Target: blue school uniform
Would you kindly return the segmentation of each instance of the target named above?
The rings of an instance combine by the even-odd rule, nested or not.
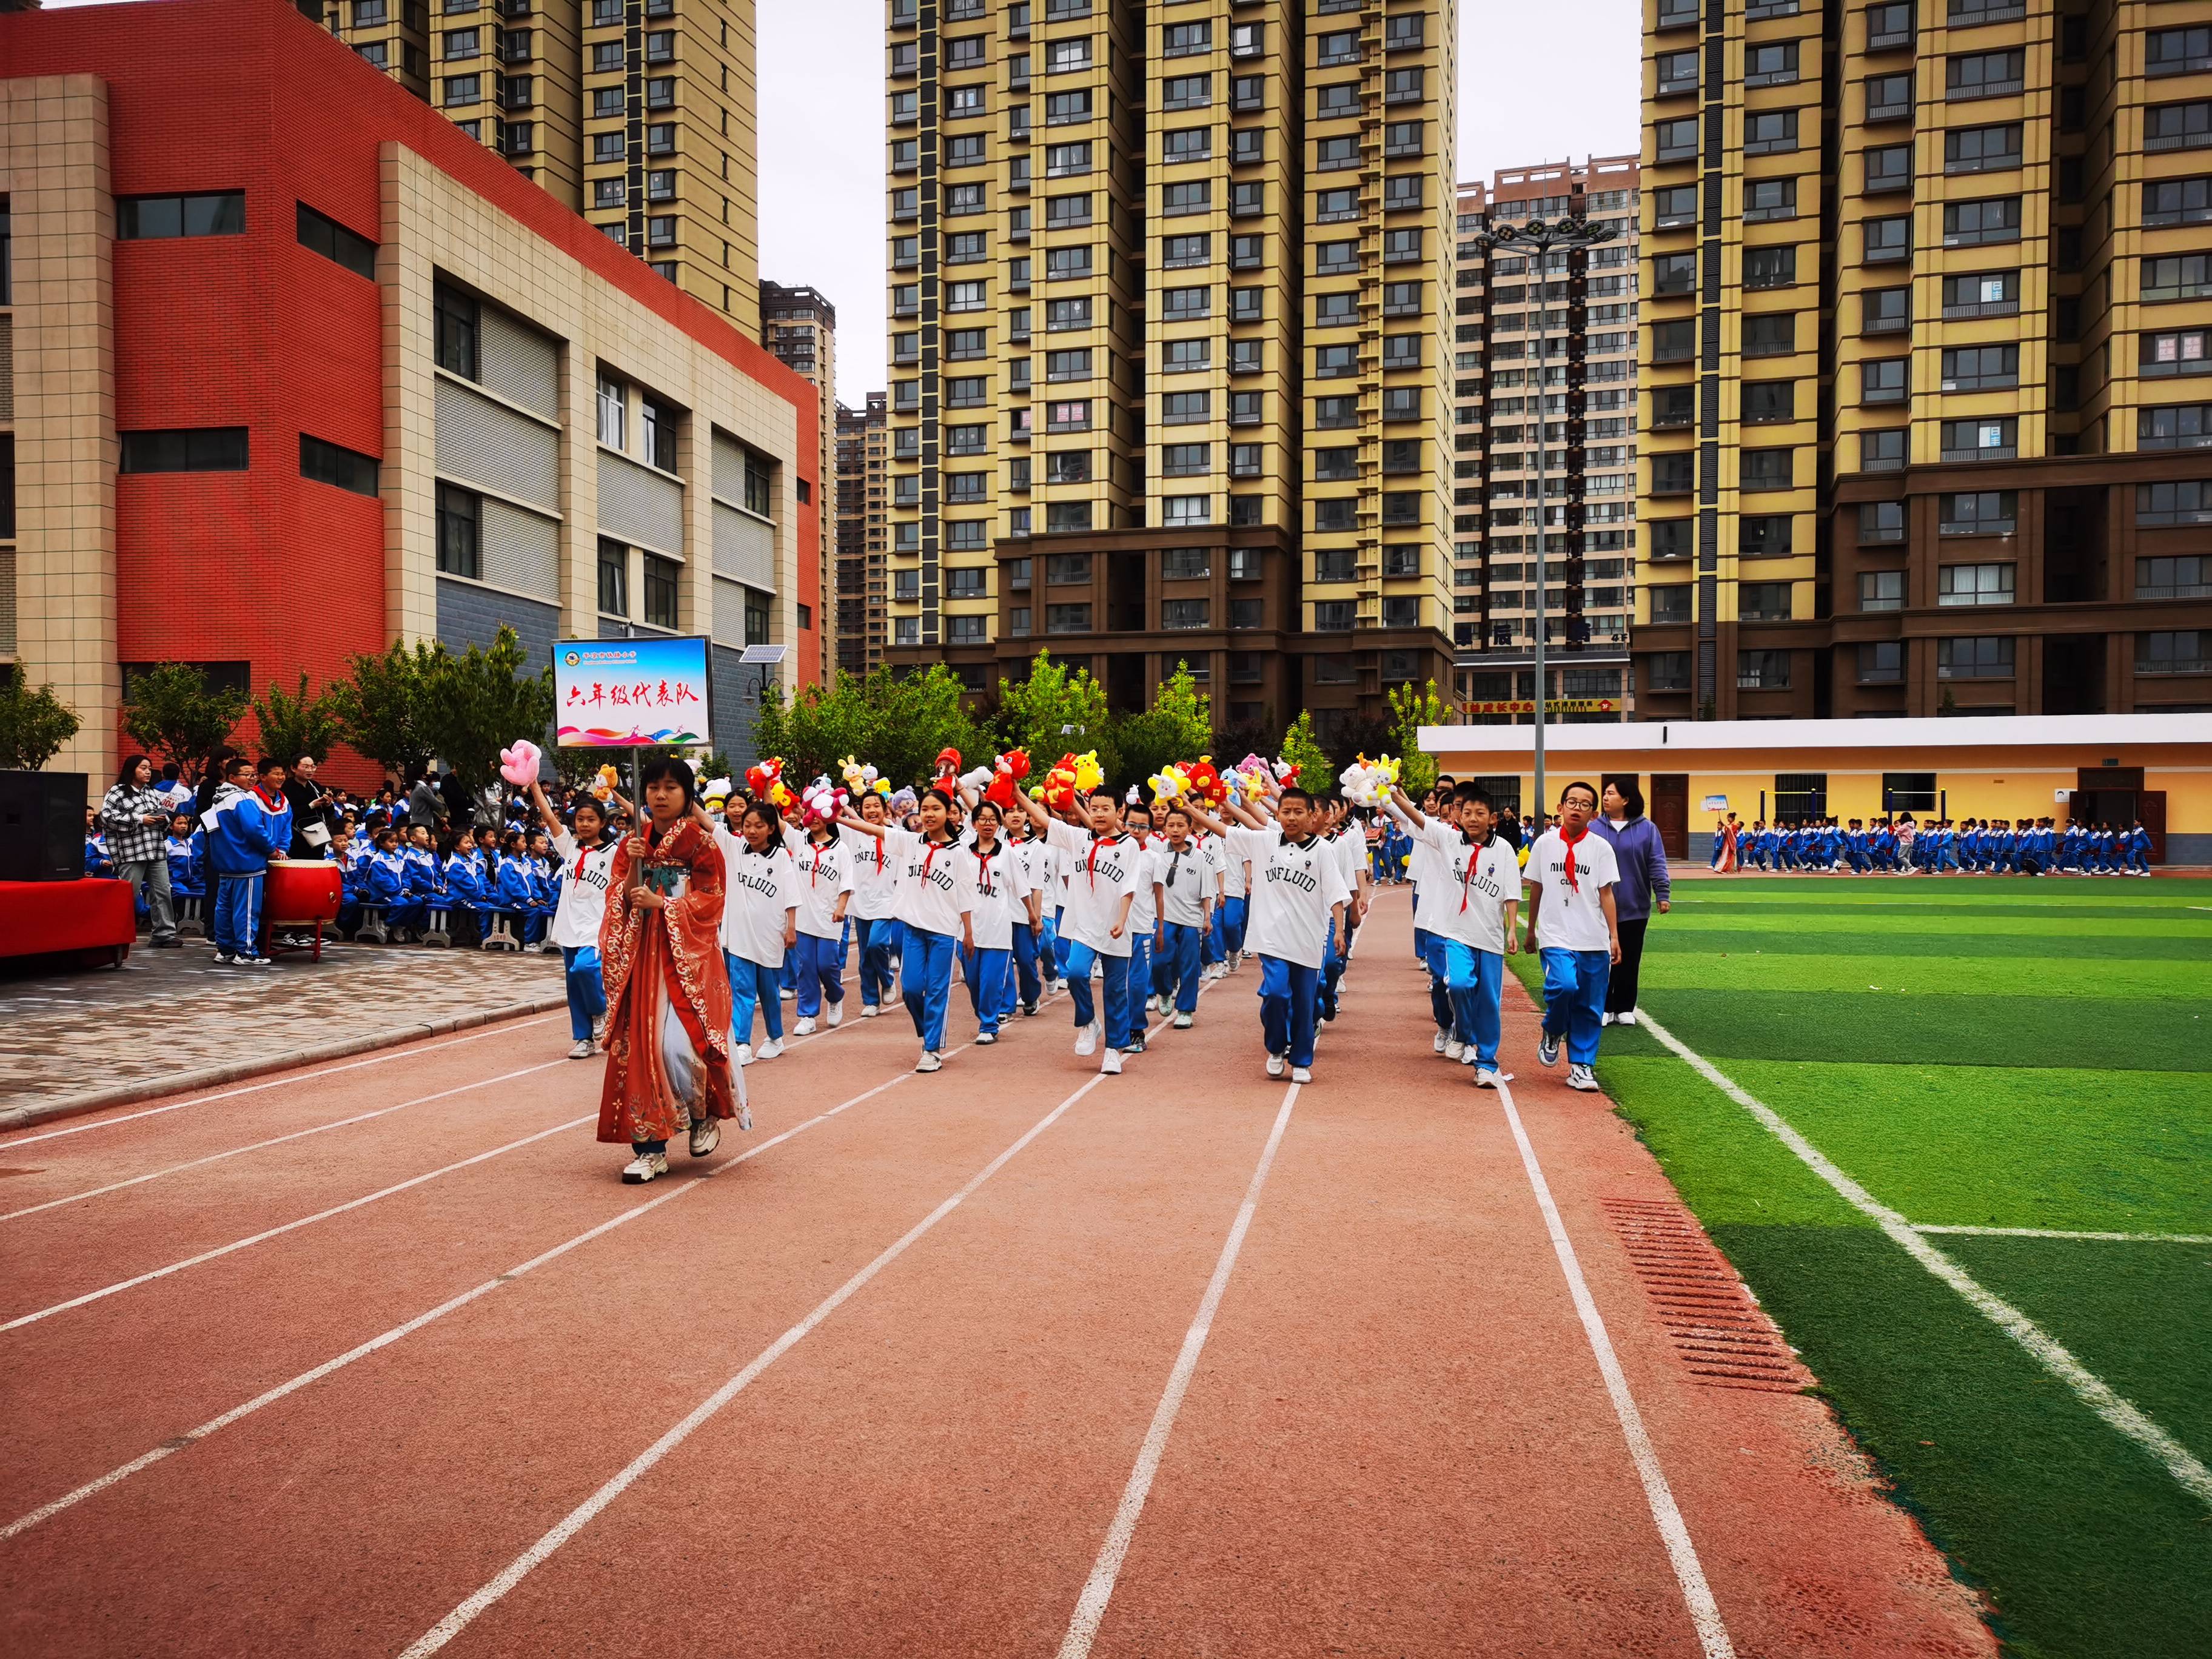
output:
[[[535,943],[543,939],[547,916],[529,860],[504,854],[500,856],[494,890],[495,908],[514,914],[518,929],[526,943]]]
[[[165,837],[165,850],[173,895],[185,897],[198,897],[204,896],[204,834],[196,831],[190,837],[180,839],[173,836]]]

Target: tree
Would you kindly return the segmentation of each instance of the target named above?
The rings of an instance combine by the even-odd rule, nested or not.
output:
[[[1109,787],[1123,782],[1120,757],[1104,689],[1085,668],[1072,672],[1052,659],[1048,651],[1040,649],[1025,679],[1018,684],[1001,678],[1000,733],[1006,746],[1027,749],[1034,771],[1041,775],[1065,753],[1096,750]]]
[[[32,690],[18,671],[0,674],[0,770],[40,770],[79,730],[82,723],[74,711],[57,697],[50,684]]]
[[[1279,752],[1280,758],[1298,767],[1297,781],[1310,789],[1324,789],[1334,787],[1335,769],[1330,757],[1322,746],[1314,730],[1310,712],[1302,710],[1293,723],[1285,732]]]
[[[441,650],[433,657],[427,702],[418,720],[433,752],[475,790],[491,785],[497,779],[500,750],[522,738],[542,743],[552,725],[556,707],[551,665],[534,673],[526,672],[528,659],[514,628],[501,624],[489,649],[471,646],[459,657]]]
[[[287,692],[272,682],[264,696],[254,700],[252,706],[264,751],[290,763],[302,755],[312,756],[319,766],[341,737],[333,690],[327,685],[310,696],[308,675],[304,669],[299,672],[297,692]]]
[[[1435,785],[1438,769],[1435,757],[1419,750],[1419,731],[1421,726],[1444,725],[1446,711],[1432,678],[1423,690],[1416,690],[1410,684],[1391,689],[1387,695],[1394,727],[1393,736],[1401,765],[1401,787],[1416,799]]]
[[[343,739],[357,751],[403,779],[416,766],[426,765],[438,751],[431,732],[431,706],[447,652],[444,645],[417,641],[411,647],[397,640],[384,653],[357,653],[349,659],[349,676],[330,687]]]
[[[1131,782],[1139,783],[1169,763],[1192,761],[1212,751],[1213,739],[1209,697],[1198,690],[1186,662],[1179,661],[1174,673],[1158,687],[1152,708],[1121,718],[1115,726],[1115,743],[1121,765]]]
[[[225,744],[245,712],[249,699],[244,688],[212,685],[203,670],[186,663],[158,664],[131,677],[125,684],[122,720],[124,732],[147,751],[175,761],[188,781],[198,779],[216,751]]]

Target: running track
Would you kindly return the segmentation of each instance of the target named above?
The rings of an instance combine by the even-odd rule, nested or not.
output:
[[[1264,1077],[1249,967],[1114,1079],[1071,1054],[1065,1001],[922,1078],[903,1013],[848,1024],[749,1071],[757,1129],[642,1190],[617,1182],[620,1155],[591,1139],[599,1066],[563,1060],[565,1020],[524,1021],[158,1112],[152,1102],[0,1139],[0,1649],[14,1655],[1988,1655],[1995,1646],[1911,1522],[1877,1495],[1813,1398],[1704,1384],[1678,1358],[1601,1200],[1671,1200],[1664,1178],[1604,1104],[1535,1065],[1533,1013],[1509,981],[1507,1059],[1526,1154],[1504,1101],[1434,1057],[1402,893],[1381,896],[1308,1088]]]

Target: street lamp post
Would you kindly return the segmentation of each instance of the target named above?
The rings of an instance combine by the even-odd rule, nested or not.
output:
[[[1540,325],[1534,390],[1535,471],[1534,690],[1533,735],[1534,803],[1539,824],[1547,808],[1545,741],[1547,685],[1546,651],[1547,573],[1546,399]],[[1472,243],[1486,254],[1500,249],[1526,251],[1533,258],[1532,287],[1535,312],[1540,320],[1547,256],[1553,252],[1573,252],[1612,240],[1616,234],[1611,224],[1572,216],[1549,221],[1534,217],[1522,225],[1506,224],[1477,234]]]

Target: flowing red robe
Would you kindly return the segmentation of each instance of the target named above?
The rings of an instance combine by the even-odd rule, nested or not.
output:
[[[687,817],[664,831],[648,825],[652,843],[641,860],[633,855],[634,839],[625,838],[612,859],[599,948],[608,1007],[605,1043],[608,1057],[598,1130],[599,1141],[629,1144],[674,1139],[695,1114],[733,1119],[738,1110],[729,1042],[732,1003],[718,934],[725,901],[725,863],[709,833]],[[702,1069],[701,1098],[696,1108],[678,1097],[664,1062],[660,1038],[665,1008],[681,1022]],[[634,905],[629,893],[645,872],[680,871],[685,890],[657,909]]]

